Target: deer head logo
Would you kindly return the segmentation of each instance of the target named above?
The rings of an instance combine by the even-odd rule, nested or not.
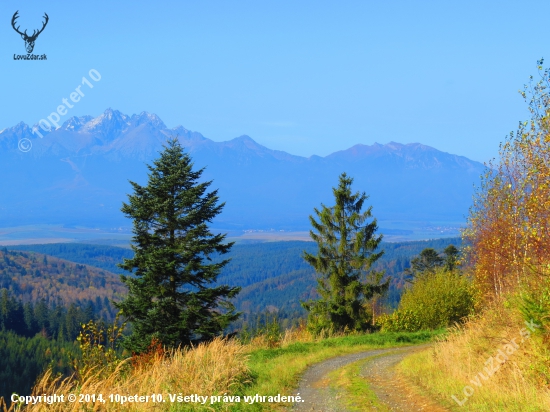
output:
[[[43,31],[47,24],[49,19],[48,14],[44,13],[45,20],[41,29],[39,30],[34,30],[31,36],[27,35],[27,29],[25,32],[21,32],[19,29],[20,26],[15,27],[16,21],[18,17],[18,11],[16,11],[13,16],[11,22],[14,29],[17,33],[21,35],[22,38],[25,42],[25,47],[28,53],[32,53],[34,48],[35,42],[39,34]]]

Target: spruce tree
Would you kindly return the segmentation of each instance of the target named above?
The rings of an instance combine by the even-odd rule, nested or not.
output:
[[[424,273],[435,273],[436,269],[444,264],[444,259],[440,257],[438,253],[435,249],[431,248],[424,248],[418,256],[414,257],[411,261],[411,267],[404,272],[410,277],[406,281],[413,282],[415,278]]]
[[[426,248],[417,256],[411,260],[411,266],[403,272],[408,276],[407,282],[414,283],[415,278],[423,274],[435,273],[437,269],[443,266],[446,271],[452,272],[457,267],[460,253],[458,249],[452,244],[445,248],[443,252],[444,256],[442,258],[434,248]]]
[[[321,299],[301,303],[309,311],[308,326],[313,332],[319,332],[323,329],[359,331],[369,329],[372,317],[366,303],[376,295],[382,295],[388,290],[389,280],[382,283],[383,273],[371,270],[371,266],[383,255],[383,251],[376,252],[383,235],[376,235],[377,225],[376,219],[366,223],[372,216],[372,206],[362,212],[363,205],[368,198],[364,192],[352,194],[351,187],[353,180],[344,173],[340,175],[338,188],[333,188],[336,205],[331,207],[323,205],[321,209],[313,208],[319,220],[318,222],[313,215],[309,218],[314,230],[310,231],[310,235],[318,246],[318,252],[316,256],[303,251],[303,258],[319,273],[317,290]]]
[[[207,225],[224,208],[224,203],[218,203],[217,190],[206,192],[212,181],[199,183],[203,169],[194,172],[191,158],[183,149],[176,139],[171,139],[158,159],[149,168],[148,182],[145,187],[131,181],[134,191],[122,208],[123,213],[133,220],[133,257],[118,266],[133,273],[120,279],[128,286],[128,295],[123,301],[115,305],[132,325],[132,334],[123,342],[126,348],[137,353],[145,351],[154,338],[167,347],[176,347],[208,339],[220,334],[229,323],[237,319],[239,315],[228,299],[234,297],[241,288],[215,284],[218,275],[229,259],[212,261],[212,255],[223,255],[229,251],[233,243],[224,243],[225,235],[211,233]]]
[[[444,249],[445,259],[445,269],[448,271],[452,272],[459,264],[460,251],[453,245],[451,244]]]

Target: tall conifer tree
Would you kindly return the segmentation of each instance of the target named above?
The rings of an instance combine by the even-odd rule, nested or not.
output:
[[[122,281],[128,286],[129,292],[125,300],[115,305],[133,325],[133,333],[125,340],[125,347],[135,352],[143,352],[155,337],[165,346],[174,347],[208,339],[221,333],[225,327],[239,316],[234,307],[227,299],[234,297],[241,288],[214,284],[222,268],[228,263],[228,259],[214,263],[210,257],[214,254],[223,255],[229,251],[233,243],[224,243],[225,235],[211,233],[207,225],[222,211],[224,203],[218,204],[217,190],[206,192],[211,182],[198,183],[204,169],[194,171],[190,156],[183,149],[176,139],[171,139],[158,159],[149,168],[148,183],[145,187],[131,181],[134,191],[122,208],[123,213],[133,220],[133,258],[124,260],[120,267],[131,272],[131,276],[122,276]]]
[[[367,310],[367,301],[375,296],[384,294],[388,290],[389,280],[381,284],[383,273],[370,270],[371,266],[383,255],[383,251],[375,252],[382,239],[382,235],[376,235],[377,225],[376,219],[366,223],[372,216],[372,206],[362,212],[364,202],[368,198],[364,192],[352,194],[351,187],[353,180],[344,173],[340,175],[338,188],[332,188],[336,203],[333,207],[322,206],[321,210],[313,208],[319,220],[318,222],[313,215],[309,218],[314,230],[310,231],[310,235],[318,246],[318,254],[314,255],[304,252],[303,257],[320,274],[317,290],[321,299],[302,303],[305,309],[309,311],[308,325],[311,330],[318,332],[322,329],[332,329],[337,331],[350,330],[364,330],[369,328],[372,317]]]

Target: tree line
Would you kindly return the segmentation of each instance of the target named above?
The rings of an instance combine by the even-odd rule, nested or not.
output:
[[[75,302],[67,306],[61,305],[48,305],[44,299],[35,303],[31,302],[22,303],[23,301],[14,297],[5,288],[0,290],[0,331],[10,331],[22,337],[32,337],[39,334],[45,338],[71,342],[75,340],[79,333],[82,324],[94,319],[99,319],[105,305],[111,306],[106,297],[102,300],[98,297],[96,301],[90,301],[79,307]]]

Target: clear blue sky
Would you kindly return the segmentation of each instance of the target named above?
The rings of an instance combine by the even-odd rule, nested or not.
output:
[[[180,124],[218,142],[246,134],[267,147],[301,155],[325,155],[358,143],[417,142],[482,161],[497,155],[499,142],[528,115],[525,104],[517,92],[536,70],[536,60],[545,56],[550,64],[548,31],[549,1],[222,1],[99,1],[88,2],[62,1],[3,1],[0,6],[1,94],[0,129],[23,121],[32,125],[48,115],[79,85],[92,67],[103,77],[62,119],[75,115],[98,115],[109,106],[128,114],[150,111],[159,115],[170,128]],[[51,17],[48,25],[36,42],[34,54],[47,53],[47,61],[13,61],[13,54],[25,54],[23,41],[12,28],[9,20],[17,9],[22,30],[39,28],[44,11]]]

